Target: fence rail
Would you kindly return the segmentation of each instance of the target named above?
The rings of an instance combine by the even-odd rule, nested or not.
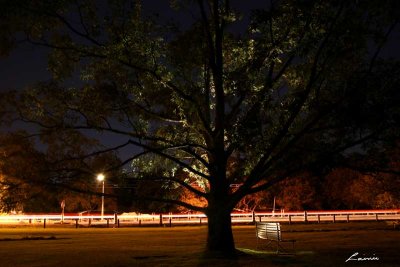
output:
[[[64,215],[58,214],[39,214],[17,215],[0,215],[0,225],[13,225],[17,224],[24,225],[34,225],[43,224],[43,228],[50,224],[54,225],[59,224],[74,224],[77,228],[81,226],[87,226],[104,225],[117,227],[124,226],[139,226],[152,225],[167,226],[189,224],[195,224],[199,225],[207,223],[207,217],[203,214],[138,214],[127,213],[123,214],[106,214],[103,216],[99,215],[77,214],[68,214]],[[251,223],[257,221],[284,222],[288,223],[303,222],[332,222],[369,221],[373,220],[378,221],[400,221],[400,209],[395,209],[391,210],[351,210],[329,211],[312,211],[290,212],[264,212],[242,213],[231,213],[232,223]]]

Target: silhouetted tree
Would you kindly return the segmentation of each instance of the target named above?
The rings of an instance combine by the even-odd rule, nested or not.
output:
[[[235,252],[230,213],[243,197],[268,189],[280,181],[309,169],[334,165],[348,156],[354,147],[363,150],[372,146],[379,147],[393,135],[398,135],[399,62],[383,60],[379,53],[398,22],[398,1],[272,1],[262,9],[243,14],[230,0],[174,1],[176,14],[191,13],[193,20],[185,21],[182,27],[142,14],[141,1],[109,1],[95,8],[95,1],[66,1],[0,1],[7,19],[1,30],[7,49],[15,38],[11,33],[24,32],[27,42],[51,48],[48,65],[56,81],[40,83],[24,92],[13,105],[22,121],[39,123],[44,134],[73,130],[85,133],[116,135],[120,142],[98,152],[131,148],[132,153],[120,165],[149,154],[157,155],[178,170],[189,173],[191,179],[176,176],[172,169],[154,176],[146,176],[151,180],[157,178],[160,186],[170,183],[181,186],[207,201],[207,207],[193,205],[172,197],[142,196],[141,200],[160,201],[203,212],[208,216],[207,251],[232,256]],[[63,81],[76,76],[77,70],[83,81],[69,88]],[[193,187],[191,178],[200,181],[205,188]],[[236,190],[231,190],[231,183],[242,185]],[[229,164],[234,157],[238,164]]]

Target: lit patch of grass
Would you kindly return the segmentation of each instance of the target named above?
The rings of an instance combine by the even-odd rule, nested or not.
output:
[[[264,251],[251,249],[243,248],[238,248],[238,250],[247,254],[254,255],[276,255],[276,252],[272,251]]]
[[[277,253],[275,251],[259,250],[244,248],[238,248],[238,250],[244,253],[252,255],[277,255]],[[314,251],[299,251],[295,250],[297,251],[293,254],[296,255],[311,255],[315,253]],[[283,253],[282,255],[284,255]]]

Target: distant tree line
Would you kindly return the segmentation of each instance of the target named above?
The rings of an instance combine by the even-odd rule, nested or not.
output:
[[[389,161],[390,171],[385,169],[373,168],[362,170],[363,161],[376,159],[383,160],[383,155],[372,156],[359,160],[355,155],[351,164],[326,170],[311,170],[294,177],[290,177],[277,184],[268,191],[262,191],[241,200],[235,208],[236,211],[272,211],[274,200],[276,212],[282,209],[286,211],[303,210],[336,209],[383,209],[398,208],[400,204],[400,181],[397,177],[400,170],[400,148],[398,143],[394,148],[388,149],[385,154]],[[35,149],[32,143],[26,138],[24,143],[17,133],[0,136],[0,211],[5,212],[60,212],[60,201],[66,200],[66,212],[79,212],[89,210],[98,210],[100,203],[100,185],[95,179],[96,170],[108,160],[117,160],[113,155],[99,157],[88,165],[75,166],[76,178],[72,180],[70,186],[59,185],[55,176],[51,177],[51,173],[58,172],[59,176],[63,170],[55,168],[54,161],[49,161],[45,154]],[[105,203],[106,211],[116,212],[132,211],[145,213],[156,212],[189,212],[189,210],[181,206],[164,203],[137,201],[137,196],[153,195],[159,197],[171,197],[199,206],[206,205],[205,201],[189,191],[179,186],[172,187],[167,185],[160,187],[158,180],[151,181],[150,177],[157,177],[166,169],[170,168],[160,159],[147,157],[147,161],[134,161],[130,175],[118,172],[107,178],[105,193],[107,197]],[[199,183],[197,179],[192,179],[193,186],[200,188],[208,185]],[[177,176],[186,176],[190,179],[188,173],[181,171]],[[239,185],[232,184],[231,191],[236,190]],[[138,177],[131,179],[132,172]],[[370,162],[364,165],[372,166]],[[48,182],[52,179],[53,183]]]

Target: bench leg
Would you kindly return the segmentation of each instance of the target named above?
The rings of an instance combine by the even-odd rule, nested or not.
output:
[[[277,254],[280,254],[295,255],[295,241],[290,241],[286,242],[277,242],[278,246],[278,249]],[[284,247],[284,246],[280,244],[283,243],[289,243],[287,242],[292,242],[292,249],[288,248],[289,247]]]

